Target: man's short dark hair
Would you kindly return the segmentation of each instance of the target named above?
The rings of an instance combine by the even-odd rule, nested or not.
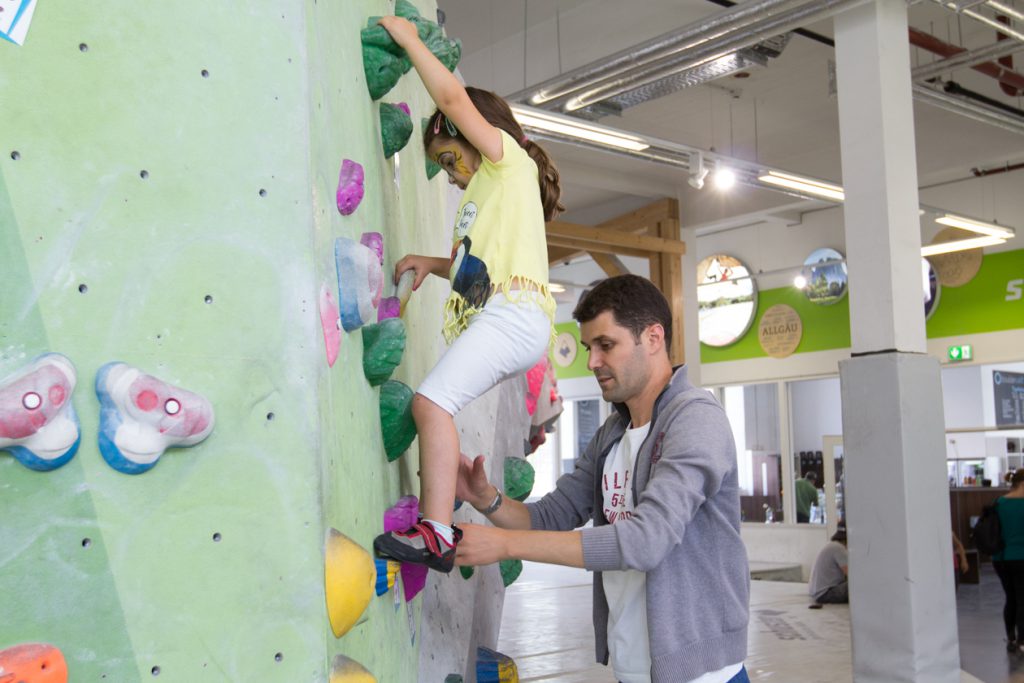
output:
[[[650,325],[660,324],[664,331],[664,341],[667,354],[671,346],[672,332],[672,314],[668,303],[664,296],[650,280],[636,275],[627,274],[609,278],[600,282],[592,289],[585,293],[573,311],[573,318],[580,323],[590,322],[606,311],[611,311],[617,324],[630,330],[636,342],[640,342],[640,336]]]
[[[804,476],[804,478],[810,481],[815,482],[817,481],[817,475],[815,471],[807,471]]]

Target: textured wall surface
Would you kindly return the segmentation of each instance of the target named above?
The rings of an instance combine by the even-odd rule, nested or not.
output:
[[[433,109],[415,74],[408,74],[384,100],[409,102],[416,127],[411,144],[394,158],[383,160],[376,103],[368,99],[358,34],[368,16],[390,12],[389,1],[269,2],[88,3],[40,1],[25,46],[0,46],[0,378],[50,350],[68,355],[79,371],[73,404],[82,422],[82,446],[70,464],[48,473],[30,471],[0,451],[0,647],[31,640],[53,643],[67,656],[71,680],[252,681],[325,681],[330,660],[341,652],[359,661],[383,681],[442,680],[446,672],[463,672],[478,623],[493,647],[502,599],[496,567],[466,581],[459,576],[431,577],[423,598],[396,607],[392,594],[372,600],[360,623],[341,639],[333,638],[324,607],[323,540],[333,526],[367,549],[381,529],[383,511],[404,493],[418,493],[416,449],[389,465],[382,450],[375,389],[362,376],[360,334],[344,334],[337,363],[328,369],[317,307],[320,286],[335,287],[333,239],[378,230],[385,238],[385,273],[408,251],[446,256],[450,247],[443,179],[426,180],[418,120]],[[210,399],[218,417],[213,434],[198,447],[169,450],[151,471],[133,477],[108,468],[96,448],[99,406],[91,387],[98,367],[118,359]],[[440,308],[448,284],[435,279],[415,293],[405,315],[410,344],[394,378],[416,387],[440,352]],[[502,399],[524,414],[518,379],[476,402],[459,420],[463,433],[472,432],[483,449],[494,447],[496,412]],[[356,213],[341,217],[333,203],[341,159],[358,160],[366,169],[366,197]],[[420,654],[436,622],[463,635],[432,644],[441,661]],[[457,591],[458,607],[430,607],[437,593]],[[473,614],[478,593],[488,600],[483,618]]]

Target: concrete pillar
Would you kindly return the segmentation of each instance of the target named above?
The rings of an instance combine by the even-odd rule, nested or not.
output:
[[[854,681],[953,683],[960,681],[955,599],[953,592],[949,504],[944,462],[944,427],[938,362],[926,356],[916,172],[906,6],[902,0],[876,0],[836,16],[835,25],[847,256],[850,278],[850,310],[853,358],[840,364],[847,491]]]

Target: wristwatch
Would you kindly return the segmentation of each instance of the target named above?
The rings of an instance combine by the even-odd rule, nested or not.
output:
[[[503,496],[500,490],[496,490],[496,495],[488,507],[484,508],[485,509],[475,508],[483,515],[487,516],[492,514],[499,509],[503,502]]]

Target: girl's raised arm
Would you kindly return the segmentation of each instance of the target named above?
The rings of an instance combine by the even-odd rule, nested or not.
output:
[[[385,28],[399,46],[406,51],[431,97],[440,109],[476,149],[491,162],[500,162],[503,155],[502,139],[498,129],[490,124],[474,106],[463,86],[429,50],[419,38],[415,25],[401,17],[387,16],[381,18],[379,24]]]

